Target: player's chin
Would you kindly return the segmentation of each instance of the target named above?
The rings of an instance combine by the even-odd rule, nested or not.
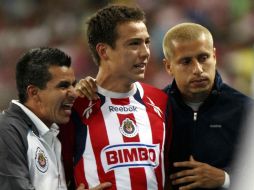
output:
[[[144,80],[145,76],[145,73],[138,73],[140,74],[136,74],[134,77],[134,79],[135,81]]]
[[[209,90],[209,88],[207,87],[201,87],[197,88],[192,88],[192,93],[197,94],[201,94],[205,93],[206,94]]]

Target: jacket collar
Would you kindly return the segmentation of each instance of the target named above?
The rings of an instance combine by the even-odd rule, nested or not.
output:
[[[20,119],[24,120],[24,121],[27,125],[34,133],[35,135],[39,137],[39,133],[35,125],[34,124],[24,111],[17,105],[13,103],[10,103],[10,105],[8,109],[7,110],[8,113],[13,117],[15,117],[19,119],[20,121]]]
[[[207,108],[216,101],[217,97],[221,94],[221,90],[223,85],[223,82],[219,73],[216,71],[215,79],[214,84],[214,85],[210,94],[206,99],[202,105],[201,106],[199,110],[204,110]],[[184,107],[188,107],[182,99],[181,96],[181,94],[176,84],[175,80],[173,80],[173,82],[165,88],[164,89],[164,90],[170,97],[171,98],[175,99],[178,103],[180,105]]]

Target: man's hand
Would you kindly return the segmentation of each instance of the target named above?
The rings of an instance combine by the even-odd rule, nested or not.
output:
[[[188,190],[196,188],[213,188],[220,187],[223,185],[225,178],[225,174],[223,170],[216,168],[205,163],[199,162],[197,161],[191,156],[189,161],[177,162],[174,163],[174,167],[186,167],[191,169],[189,169],[183,170],[174,174],[171,175],[170,178],[172,180],[172,184],[174,185],[178,185],[185,184],[178,189],[180,190]]]
[[[76,91],[77,91],[79,96],[82,97],[86,97],[90,100],[95,100],[99,98],[97,94],[96,95],[97,90],[96,81],[95,79],[89,76],[84,79],[82,79],[77,83],[75,89],[76,87]]]
[[[105,182],[103,183],[102,183],[97,186],[93,188],[87,189],[85,189],[85,186],[82,182],[77,189],[78,190],[102,190],[110,188],[112,185],[110,182]]]

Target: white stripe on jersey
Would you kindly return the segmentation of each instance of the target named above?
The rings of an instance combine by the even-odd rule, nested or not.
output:
[[[137,88],[139,91],[141,99],[143,99],[144,93],[144,92],[143,88],[139,82],[135,82],[135,84]]]
[[[85,177],[88,183],[89,187],[94,187],[95,183],[96,185],[100,184],[99,177],[98,177],[96,161],[95,157],[91,143],[90,135],[89,130],[89,126],[87,126],[87,138],[85,151],[83,157],[83,159],[85,159],[84,165]]]

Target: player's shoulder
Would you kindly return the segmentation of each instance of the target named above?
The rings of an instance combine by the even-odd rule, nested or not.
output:
[[[148,84],[137,82],[136,84],[138,89],[139,89],[141,93],[140,93],[143,100],[147,99],[147,100],[151,101],[155,104],[161,107],[165,107],[166,104],[167,106],[168,96],[164,91],[153,86]]]
[[[160,98],[166,98],[167,100],[167,94],[162,90],[151,85],[145,83],[137,82],[136,83],[136,84],[138,88],[142,88],[144,92],[144,94],[157,97]]]

